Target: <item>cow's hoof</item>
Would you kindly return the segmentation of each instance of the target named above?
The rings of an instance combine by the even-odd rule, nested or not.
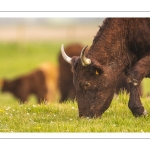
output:
[[[141,114],[132,114],[136,117],[140,117],[144,116],[144,117],[148,116],[148,114],[146,110],[144,109],[143,113]]]

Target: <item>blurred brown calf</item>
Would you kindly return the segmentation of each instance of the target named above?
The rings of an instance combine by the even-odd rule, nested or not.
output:
[[[58,71],[59,69],[58,74],[59,74],[58,77],[59,82],[58,84],[60,92],[60,98],[59,102],[64,102],[70,99],[73,101],[74,101],[75,95],[75,88],[73,84],[73,75],[71,71],[71,67],[63,58],[61,53],[59,53],[58,60],[59,64]],[[69,44],[66,48],[65,46],[65,52],[69,57],[78,56],[80,55],[81,51],[82,50],[84,46],[78,43],[71,43],[73,44]],[[129,92],[129,86],[126,80],[127,78],[123,72],[119,79],[117,85],[116,90],[116,94],[119,94],[119,92],[125,90],[128,94]]]
[[[28,74],[20,76],[12,80],[6,80],[8,79],[1,80],[2,85],[1,88],[2,92],[9,92],[13,94],[19,100],[20,104],[26,103],[29,96],[29,95],[34,94],[37,98],[37,103],[48,102],[49,102],[55,99],[57,90],[57,82],[58,72],[57,67],[53,65],[48,63],[44,63],[38,68],[32,72]]]

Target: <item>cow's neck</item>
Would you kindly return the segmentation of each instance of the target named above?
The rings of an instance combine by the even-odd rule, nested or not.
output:
[[[98,32],[88,53],[88,57],[93,59],[93,58],[97,60],[101,65],[106,65],[111,66],[118,75],[122,73],[123,69],[124,70],[131,65],[133,56],[131,57],[132,54],[130,54],[126,46],[126,32],[128,32],[126,28],[128,27],[121,25],[122,24],[118,21],[120,20],[107,19],[106,22]]]

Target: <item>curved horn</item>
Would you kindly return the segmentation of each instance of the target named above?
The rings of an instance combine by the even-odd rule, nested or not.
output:
[[[90,59],[85,57],[85,51],[88,46],[85,46],[82,50],[80,56],[81,61],[83,66],[87,66],[87,65],[91,64],[91,60]]]
[[[64,59],[67,63],[71,64],[71,59],[73,58],[68,57],[65,52],[64,49],[63,43],[61,47],[61,52]]]

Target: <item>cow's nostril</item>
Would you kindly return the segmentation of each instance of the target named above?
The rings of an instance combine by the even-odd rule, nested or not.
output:
[[[85,83],[86,88],[87,87],[91,86],[91,84],[89,83]]]
[[[91,86],[92,85],[88,82],[81,82],[80,87],[81,85],[81,88],[85,90]]]
[[[86,82],[85,81],[84,88],[85,89],[86,89],[90,87],[92,85],[90,83]]]

